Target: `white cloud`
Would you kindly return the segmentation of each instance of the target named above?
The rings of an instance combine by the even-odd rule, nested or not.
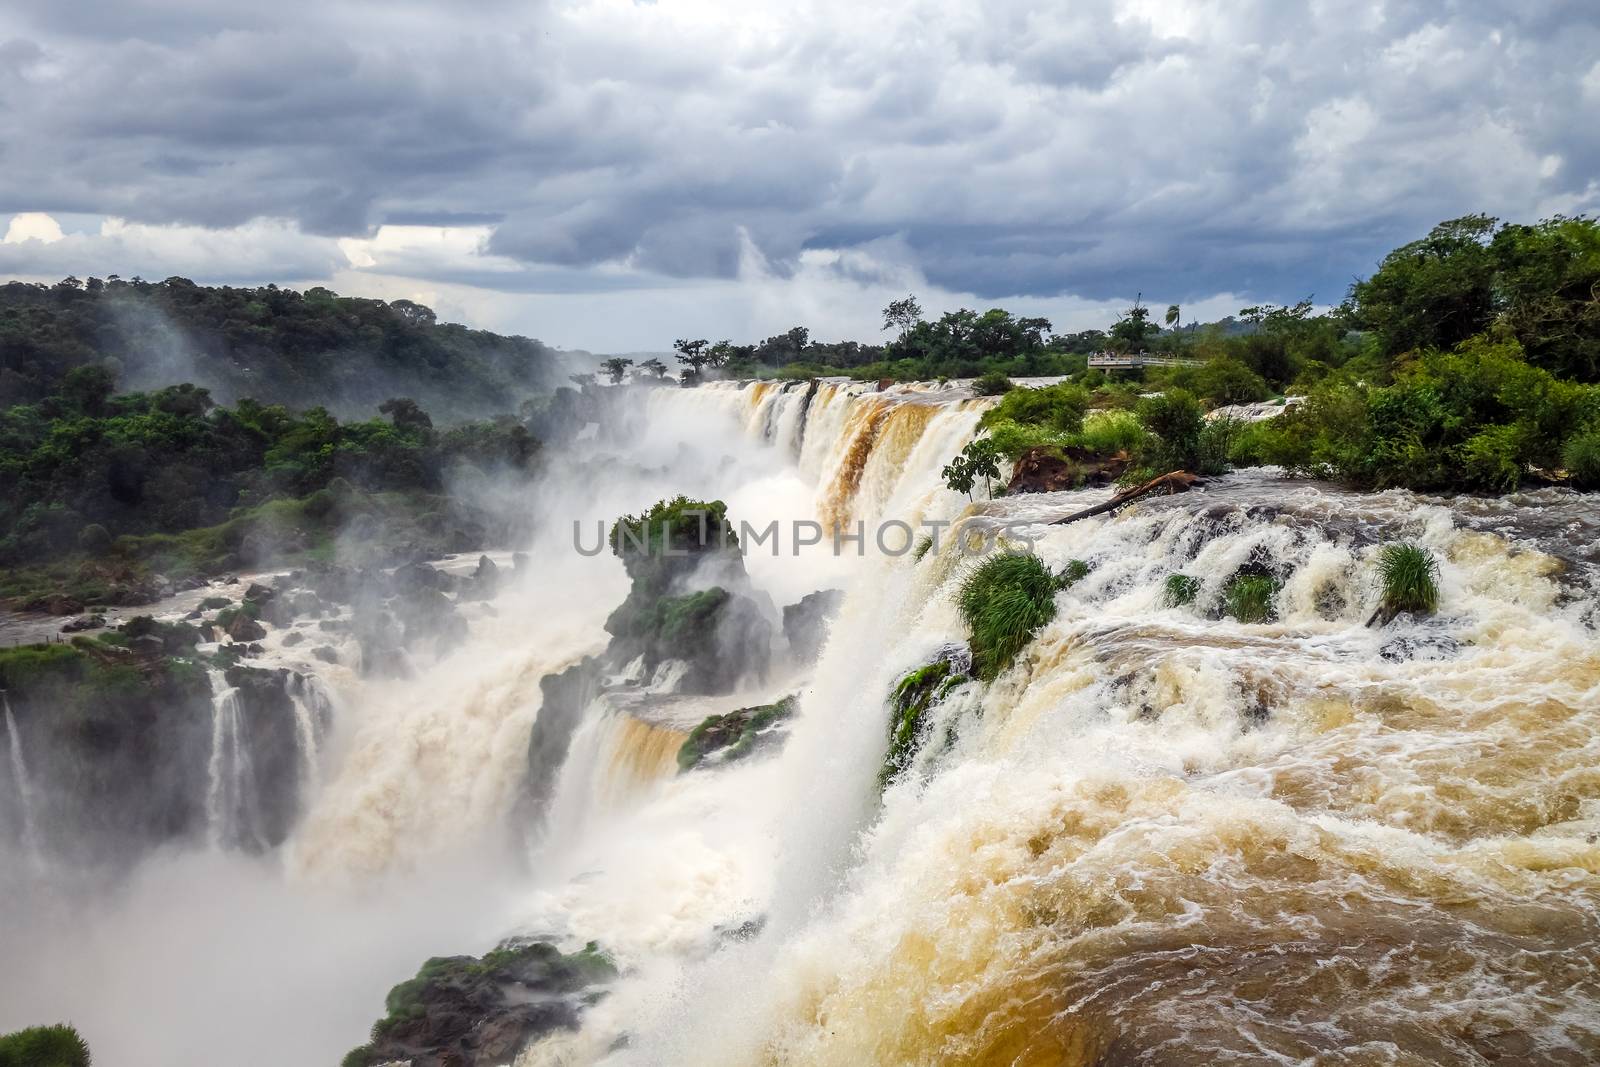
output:
[[[1543,11],[1493,0],[1461,0],[1447,14],[1409,0],[1082,0],[1047,6],[1020,0],[920,0],[887,6],[850,1],[554,0],[528,5],[490,0],[491,33],[442,4],[407,2],[377,20],[352,0],[287,0],[269,16],[247,6],[85,0],[69,10],[45,0],[17,0],[9,64],[0,61],[0,143],[29,145],[0,168],[0,204],[46,212],[65,224],[61,241],[0,244],[0,273],[187,275],[201,281],[399,278],[447,293],[483,290],[469,305],[497,310],[520,301],[554,317],[548,333],[570,343],[568,307],[606,308],[596,333],[673,335],[689,292],[734,316],[723,335],[790,319],[793,311],[874,326],[875,313],[843,312],[897,286],[968,303],[1087,308],[1123,302],[1134,291],[1191,304],[1222,292],[1279,300],[1337,293],[1383,253],[1444,218],[1476,210],[1529,219],[1545,204],[1588,202],[1587,177],[1599,171],[1600,28],[1574,5]],[[66,221],[81,214],[129,219],[125,229],[82,233]]]
[[[12,216],[3,239],[4,244],[19,244],[26,241],[34,241],[46,244],[61,240],[64,236],[61,227],[51,215],[38,212],[27,212]]]

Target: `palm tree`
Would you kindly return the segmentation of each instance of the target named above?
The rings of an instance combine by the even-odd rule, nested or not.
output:
[[[1181,319],[1180,306],[1177,304],[1170,304],[1165,313],[1165,324],[1170,328],[1176,329]]]

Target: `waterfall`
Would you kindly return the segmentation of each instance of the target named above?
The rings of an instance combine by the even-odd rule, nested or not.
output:
[[[313,674],[291,672],[286,682],[286,689],[295,715],[296,737],[302,765],[301,794],[304,800],[314,796],[320,783],[320,763],[319,752],[320,738],[334,714],[332,699],[325,684]]]
[[[21,824],[21,845],[36,869],[42,866],[42,847],[39,837],[33,789],[24,757],[21,736],[6,692],[0,689],[0,703],[3,707],[8,740],[11,775],[16,788]]]
[[[1592,562],[1570,542],[1564,501],[1438,501],[1406,493],[1364,494],[1282,481],[1269,469],[1216,478],[1206,489],[1061,527],[1048,522],[1106,498],[1101,489],[969,503],[940,487],[938,471],[972,434],[981,405],[958,392],[887,390],[824,382],[815,387],[717,385],[660,399],[658,411],[720,412],[779,455],[797,456],[820,517],[842,520],[945,518],[980,527],[1017,523],[1052,569],[1080,559],[1090,574],[1056,597],[1057,616],[994,683],[962,685],[935,708],[927,738],[904,776],[877,798],[871,785],[886,748],[886,695],[899,676],[966,635],[953,601],[970,564],[952,539],[924,560],[869,559],[849,576],[847,597],[782,753],[747,767],[686,775],[568,836],[582,880],[531,903],[529,925],[600,938],[639,970],[585,1017],[583,1030],[530,1047],[519,1063],[1130,1063],[1158,1049],[1192,1048],[1219,1059],[1381,1057],[1399,1040],[1423,1063],[1487,1056],[1583,1063],[1600,1053],[1600,1025],[1548,991],[1600,985],[1600,777],[1600,668]],[[1440,561],[1441,615],[1373,627],[1379,548],[1400,539],[1423,544]],[[576,794],[602,792],[612,720],[589,716],[563,770]],[[1239,572],[1269,574],[1278,585],[1271,620],[1245,625],[1225,614],[1230,579]],[[715,936],[755,912],[766,920],[761,935],[730,944]],[[1167,579],[1195,579],[1193,603],[1168,606]]]
[[[228,686],[221,671],[210,670],[212,689],[212,730],[206,801],[208,837],[214,848],[236,847],[259,848],[262,844],[256,807],[257,800],[249,742],[245,735],[241,712],[242,701],[237,687]]]

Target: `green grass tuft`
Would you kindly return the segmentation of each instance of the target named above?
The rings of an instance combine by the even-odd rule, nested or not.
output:
[[[1281,584],[1276,579],[1267,575],[1241,574],[1231,579],[1224,591],[1224,601],[1226,613],[1242,623],[1252,624],[1266,622],[1274,616],[1274,598]]]
[[[1007,668],[1038,631],[1056,616],[1054,595],[1058,587],[1056,577],[1037,556],[1025,553],[991,555],[962,581],[957,600],[959,610],[971,633],[974,670],[979,679],[991,680]]]
[[[1189,575],[1173,574],[1167,578],[1164,585],[1163,602],[1166,607],[1173,608],[1191,605],[1197,597],[1202,584],[1200,579]]]
[[[1406,543],[1385,545],[1379,555],[1379,569],[1383,586],[1382,614],[1390,619],[1403,612],[1419,615],[1429,615],[1437,611],[1439,601],[1438,566],[1431,552],[1417,545]]]

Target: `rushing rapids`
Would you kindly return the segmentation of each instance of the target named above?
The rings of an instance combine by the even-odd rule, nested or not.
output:
[[[467,641],[400,681],[310,663],[338,699],[299,693],[308,808],[273,866],[251,869],[280,887],[271,904],[243,892],[238,907],[276,916],[280,899],[315,899],[366,965],[277,1003],[312,1035],[292,1049],[241,1050],[240,1063],[329,1062],[360,1039],[386,989],[430,954],[482,951],[508,932],[606,948],[622,975],[579,1021],[527,1047],[517,1064],[1591,1063],[1600,1056],[1600,676],[1595,499],[1555,490],[1491,501],[1354,493],[1253,471],[1061,527],[1049,522],[1106,498],[1108,489],[971,501],[942,487],[938,470],[973,435],[982,404],[959,389],[797,382],[633,390],[618,426],[600,426],[581,464],[553,469],[539,493],[534,575],[471,618]],[[846,590],[815,663],[783,658],[729,695],[677,697],[669,672],[582,689],[574,726],[534,817],[520,803],[547,678],[601,653],[606,615],[628,591],[615,558],[575,551],[572,521],[586,529],[678,493],[725,500],[734,521],[785,523],[776,546],[745,544],[750,582],[777,607],[826,587]],[[992,684],[960,683],[942,697],[909,768],[880,793],[891,690],[905,673],[967,638],[953,596],[972,563],[955,535],[916,557],[901,533],[873,536],[885,520],[1004,532],[1056,569],[1080,559],[1089,575],[1056,595],[1057,616]],[[745,760],[680,772],[677,753],[698,721],[799,693],[782,737]],[[1378,549],[1400,539],[1425,545],[1441,563],[1439,615],[1376,626]],[[1272,622],[1246,625],[1221,615],[1227,581],[1244,568],[1281,581]],[[28,998],[118,1038],[132,1026],[47,981]],[[786,524],[815,520],[863,537],[806,545]],[[282,923],[317,970],[323,925]],[[126,1062],[194,1062],[171,1044],[147,1040]],[[1175,573],[1197,580],[1193,603],[1168,607],[1164,584]],[[226,693],[218,690],[219,752],[228,755]]]

